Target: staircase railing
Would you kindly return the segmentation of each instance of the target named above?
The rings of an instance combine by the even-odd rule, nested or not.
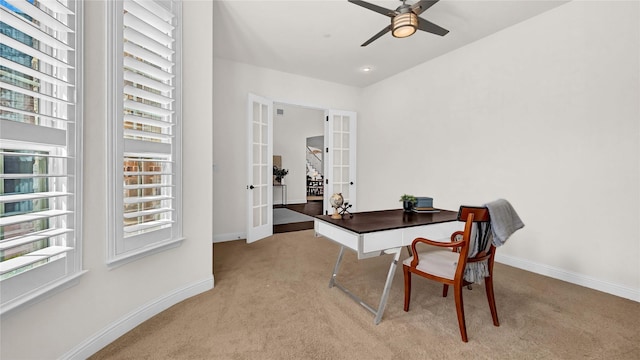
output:
[[[307,146],[306,156],[307,166],[307,175],[312,176],[313,178],[314,174],[311,172],[316,172],[322,176],[323,169],[322,160],[318,156],[313,150],[313,149]]]

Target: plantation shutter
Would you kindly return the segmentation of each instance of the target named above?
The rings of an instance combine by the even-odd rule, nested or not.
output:
[[[177,83],[176,14],[174,1],[126,0],[122,3],[122,42],[121,87],[123,101],[120,116],[122,147],[121,163],[122,169],[122,204],[116,204],[122,213],[115,249],[115,256],[176,237],[176,212],[178,201],[176,197],[178,138],[176,88]]]
[[[0,0],[0,169],[0,281],[2,296],[2,313],[37,295],[46,289],[80,272],[79,231],[81,211],[79,189],[81,183],[79,147],[81,131],[79,98],[81,79],[79,47],[81,43],[81,15],[76,15],[80,2],[72,1]]]

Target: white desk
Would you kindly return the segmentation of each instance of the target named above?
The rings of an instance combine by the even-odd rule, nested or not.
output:
[[[457,230],[461,230],[464,224],[457,221],[457,212],[442,210],[436,213],[423,214],[411,213],[405,213],[401,210],[392,210],[354,213],[352,218],[347,215],[344,219],[333,219],[328,215],[315,216],[314,227],[317,236],[323,236],[336,242],[341,245],[337,260],[329,284],[330,288],[336,286],[375,315],[374,323],[378,324],[381,320],[403,245],[408,247],[416,237],[425,237],[436,240],[441,239],[449,242],[450,235]],[[355,251],[359,259],[364,259],[385,254],[395,254],[391,263],[381,298],[377,309],[369,305],[340,284],[336,280],[345,248]]]

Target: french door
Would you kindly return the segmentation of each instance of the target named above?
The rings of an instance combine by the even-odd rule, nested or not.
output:
[[[352,205],[348,210],[352,212],[356,211],[356,112],[333,110],[326,110],[325,115],[325,183],[324,210],[328,214],[333,211],[329,202],[329,198],[335,193],[341,193],[345,203]]]
[[[249,93],[248,110],[248,162],[247,203],[247,242],[250,243],[273,235],[273,195],[272,191],[273,139],[273,101]]]

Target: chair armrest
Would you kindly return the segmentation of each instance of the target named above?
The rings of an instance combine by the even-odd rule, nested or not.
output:
[[[456,240],[454,239],[458,236],[464,236],[464,231],[454,231],[456,232],[452,233],[451,238],[450,236],[451,242],[455,242]]]
[[[455,242],[457,237],[459,236],[462,237],[464,236],[464,231],[457,231],[451,234],[450,240],[451,242]],[[452,247],[452,252],[460,252],[460,247],[454,247],[453,249]]]
[[[456,249],[465,245],[465,241],[453,241],[448,243],[435,241],[429,239],[423,238],[415,238],[412,243],[411,247],[413,255],[413,259],[411,263],[411,268],[415,268],[419,262],[418,253],[416,250],[416,243],[424,243],[433,246],[444,248],[453,248],[454,253]],[[453,234],[452,237],[453,240]]]

